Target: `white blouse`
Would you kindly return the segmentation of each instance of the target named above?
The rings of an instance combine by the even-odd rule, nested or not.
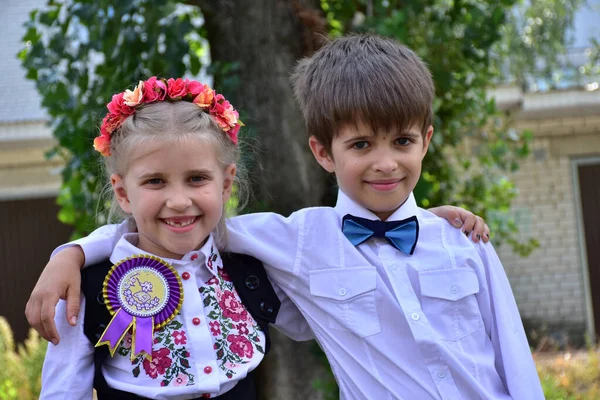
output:
[[[151,362],[141,355],[131,360],[131,335],[127,334],[113,356],[107,358],[101,369],[109,387],[154,399],[189,399],[204,396],[215,397],[230,390],[263,360],[265,349],[265,336],[256,322],[243,305],[232,283],[224,270],[220,255],[211,236],[200,250],[189,252],[181,260],[165,259],[179,274],[183,286],[184,298],[180,313],[164,327],[155,331]],[[91,399],[94,373],[94,346],[83,333],[83,323],[85,316],[85,299],[82,295],[81,310],[77,326],[71,327],[65,320],[66,302],[61,300],[57,306],[55,320],[61,340],[57,346],[49,345],[43,368],[41,399]],[[146,253],[136,247],[138,234],[129,233],[120,238],[111,254],[110,261],[115,264],[129,256]],[[297,339],[310,339],[312,335],[300,313],[288,300],[282,308],[285,315],[281,318],[296,319],[289,325],[298,327]]]

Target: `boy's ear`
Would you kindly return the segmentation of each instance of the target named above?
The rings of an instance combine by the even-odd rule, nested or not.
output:
[[[117,174],[112,174],[110,177],[110,181],[117,200],[122,210],[127,214],[131,214],[131,206],[130,201],[127,194],[122,177]]]
[[[231,164],[224,170],[223,190],[222,195],[224,205],[228,201],[231,195],[236,172],[236,164]]]
[[[309,146],[315,158],[320,165],[327,171],[331,173],[335,172],[335,164],[333,158],[326,149],[324,145],[314,136],[310,136],[309,141]]]
[[[430,125],[423,139],[424,139],[423,145],[422,158],[426,155],[434,130],[433,126]]]

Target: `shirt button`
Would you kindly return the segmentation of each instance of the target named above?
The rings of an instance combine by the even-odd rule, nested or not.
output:
[[[196,260],[198,258],[198,254],[194,253],[196,254],[193,254],[190,258],[192,261]]]
[[[192,323],[197,326],[200,325],[201,321],[200,318],[196,317],[192,319]]]
[[[204,371],[206,374],[210,374],[212,371],[212,367],[208,366],[207,365],[204,369]]]
[[[446,374],[447,373],[443,370],[439,370],[437,373],[438,378],[442,379],[445,378]]]
[[[411,317],[414,321],[418,321],[420,318],[419,314],[417,313],[413,313],[411,316]]]
[[[450,293],[453,294],[457,294],[459,290],[457,286],[456,285],[452,285],[450,288]]]
[[[396,271],[398,267],[398,264],[396,263],[392,263],[391,265],[391,269],[394,271]]]
[[[189,272],[184,272],[182,274],[182,278],[185,280],[187,280],[191,277],[190,276]]]
[[[340,296],[345,296],[347,294],[347,290],[344,288],[340,288],[338,292]]]

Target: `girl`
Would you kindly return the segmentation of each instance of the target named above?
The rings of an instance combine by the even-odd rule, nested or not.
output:
[[[237,134],[241,124],[238,114],[224,97],[199,82],[180,79],[161,80],[153,77],[134,88],[113,96],[94,147],[103,155],[114,196],[113,206],[124,212],[134,233],[125,234],[114,246],[110,259],[82,270],[81,318],[74,328],[60,318],[56,321],[62,340],[58,346],[50,346],[43,366],[41,399],[91,399],[94,386],[100,399],[191,399],[216,397],[220,399],[256,399],[255,389],[249,373],[257,367],[269,347],[268,324],[274,322],[279,311],[280,303],[259,262],[251,257],[220,253],[225,240],[224,206],[230,197],[238,159]],[[281,311],[283,319],[304,320],[295,307],[285,299]],[[295,339],[311,339],[310,331],[300,324]],[[56,315],[64,316],[65,302],[60,301]]]

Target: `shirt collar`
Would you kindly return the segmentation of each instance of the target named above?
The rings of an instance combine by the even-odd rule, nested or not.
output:
[[[346,214],[350,214],[359,217],[375,220],[379,220],[379,218],[372,212],[357,203],[348,196],[341,190],[338,190],[338,196],[336,205],[334,208],[340,219],[341,220]],[[419,210],[413,193],[411,192],[408,198],[387,220],[388,221],[402,220],[419,214]]]
[[[210,234],[205,244],[198,250],[191,251],[185,254],[181,260],[162,257],[159,257],[171,265],[175,268],[190,265],[190,262],[196,266],[202,266],[208,270],[213,276],[218,276],[218,269],[223,268],[223,263],[219,252],[213,238],[212,234]],[[138,248],[137,246],[139,235],[138,233],[125,233],[119,240],[115,246],[109,260],[114,264],[128,257],[143,254],[151,254]]]

